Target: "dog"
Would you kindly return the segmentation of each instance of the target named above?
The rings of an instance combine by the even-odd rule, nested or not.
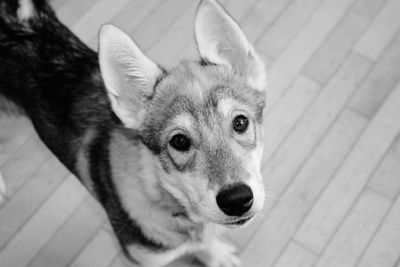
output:
[[[124,253],[133,266],[164,266],[183,254],[190,253],[208,267],[239,267],[240,261],[233,246],[222,241],[217,237],[221,230],[246,224],[263,208],[265,192],[260,171],[263,146],[263,131],[262,122],[265,103],[266,76],[263,63],[236,22],[216,0],[201,0],[196,12],[194,31],[200,60],[184,61],[168,70],[151,61],[133,40],[115,26],[108,24],[102,26],[99,33],[99,54],[87,47],[57,19],[53,10],[45,0],[0,0],[0,93],[21,108],[32,121],[39,136],[54,154],[85,186],[103,206]]]

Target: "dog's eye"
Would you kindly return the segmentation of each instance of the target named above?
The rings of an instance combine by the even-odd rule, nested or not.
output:
[[[240,134],[245,132],[248,126],[248,118],[242,115],[238,115],[240,116],[235,117],[233,121],[233,127],[234,131],[235,131]]]
[[[185,135],[181,134],[176,134],[178,135],[174,135],[169,142],[170,145],[175,149],[182,152],[190,150],[191,142]]]

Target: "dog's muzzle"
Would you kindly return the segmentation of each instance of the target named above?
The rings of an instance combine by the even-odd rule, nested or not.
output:
[[[239,217],[246,213],[252,207],[253,201],[253,193],[250,187],[244,184],[237,184],[232,186],[230,186],[226,189],[221,190],[217,195],[216,199],[219,207],[226,215],[231,216],[235,216]]]

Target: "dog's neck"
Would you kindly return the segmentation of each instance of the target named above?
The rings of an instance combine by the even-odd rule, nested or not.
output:
[[[185,215],[184,211],[174,197],[161,188],[159,181],[159,167],[153,154],[139,140],[118,129],[113,131],[110,141],[110,162],[113,180],[116,189],[116,193],[119,194],[123,207],[128,213],[140,226],[146,235],[159,242],[171,245],[176,246],[188,241],[201,241],[204,224],[200,222],[194,222]]]

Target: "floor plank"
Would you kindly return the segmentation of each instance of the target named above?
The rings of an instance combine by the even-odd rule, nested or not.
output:
[[[149,0],[145,1],[131,0],[129,4],[128,4],[118,13],[112,18],[110,22],[123,29],[124,31],[129,32],[133,31],[137,27],[141,24],[146,17],[157,8],[161,0]],[[131,36],[135,39],[135,36]]]
[[[359,199],[356,203],[332,240],[329,245],[320,257],[314,267],[335,267],[339,266],[344,267],[352,267],[357,261],[358,257],[361,253],[378,227],[387,210],[390,207],[391,201],[386,198],[367,189],[361,195]]]
[[[22,146],[18,148],[16,152],[3,164],[1,168],[7,191],[9,197],[13,196],[30,177],[35,174],[37,170],[46,160],[50,158],[51,154],[50,152],[40,140],[37,134],[32,134],[29,138]],[[32,157],[32,153],[35,153],[36,157]],[[25,168],[21,168],[22,165]]]
[[[89,42],[93,37],[98,35],[99,29],[101,25],[108,21],[129,3],[129,0],[115,0],[111,1],[105,0],[99,0],[78,20],[72,25],[71,30],[84,42]]]
[[[25,117],[15,117],[13,121],[7,124],[2,125],[2,130],[0,133],[0,166],[4,164],[7,160],[11,158],[15,151],[25,144],[34,132],[34,130],[29,120]],[[5,119],[1,121],[6,121]]]
[[[89,200],[85,200],[80,206],[53,236],[31,261],[28,266],[31,267],[42,267],[46,266],[57,267],[65,267],[79,254],[89,240],[96,234],[103,222],[103,219],[98,216],[89,204]]]
[[[365,34],[361,38],[355,46],[354,50],[373,60],[377,59],[395,34],[400,28],[400,21],[398,15],[400,12],[400,2],[397,0],[389,0],[385,6],[378,15],[371,26]]]
[[[115,239],[107,232],[101,229],[100,229],[79,255],[70,265],[72,267],[83,267],[87,266],[106,267],[112,262],[118,253],[119,249]]]
[[[6,189],[4,180],[0,169],[0,206],[4,201],[5,203],[6,197]]]
[[[285,250],[283,255],[282,255],[274,266],[275,267],[307,267],[312,266],[312,265],[318,257],[300,245],[294,242],[291,242]]]
[[[266,53],[270,57],[276,59],[282,53],[289,43],[297,34],[310,17],[310,16],[320,4],[323,0],[305,0],[303,1],[289,1],[289,5],[281,15],[274,22],[257,43],[257,47]],[[255,23],[252,28],[258,28]],[[258,12],[262,13],[262,9]]]
[[[252,10],[254,10],[253,6],[258,7],[256,6],[262,3],[260,2],[266,2],[270,0],[250,0],[246,1],[224,0],[227,2],[224,6],[226,9],[232,16],[236,21],[240,21],[242,26],[244,17],[249,14],[253,14]],[[221,1],[221,3],[226,3],[223,1]]]
[[[388,215],[385,219],[379,230],[376,234],[368,247],[365,252],[360,259],[357,266],[362,267],[373,267],[377,266],[382,267],[391,267],[396,265],[396,261],[400,258],[400,230],[399,226],[400,216],[400,197],[398,197],[396,201],[392,207]]]
[[[400,60],[400,35],[399,33],[390,45],[383,53],[376,63],[367,79],[363,82],[355,95],[354,95],[349,103],[349,106],[369,118],[372,118],[390,92],[395,86],[400,77],[400,67],[398,63]]]
[[[47,198],[57,189],[62,182],[69,174],[65,168],[53,157],[40,166],[36,172],[31,174],[31,176],[24,186],[13,196],[5,204],[0,213],[0,248],[3,248],[10,240],[39,208],[43,203],[47,202]]]
[[[334,27],[349,7],[353,0],[338,0],[336,1],[325,1],[316,11],[307,23],[276,61],[270,69],[270,74],[269,85],[270,89],[269,96],[269,103],[270,109],[274,107],[295,77],[301,70],[315,51],[322,43],[328,34]],[[263,51],[261,46],[257,48],[268,55],[268,51]]]
[[[102,19],[102,23],[110,23],[116,26],[121,29],[129,35],[129,33],[134,31],[138,27],[147,27],[152,25],[142,25],[143,21],[153,12],[156,10],[161,0],[150,0],[146,1],[134,0],[130,0],[119,12],[107,20]],[[98,48],[98,35],[96,34],[91,37],[87,42],[88,45],[95,50],[99,49]],[[136,36],[131,36],[132,40],[136,40]]]
[[[66,26],[70,27],[80,19],[93,5],[97,0],[87,0],[83,1],[79,0],[63,0],[61,4],[56,5],[55,3],[51,6],[55,7],[56,13],[61,22],[63,22]]]
[[[52,196],[40,209],[40,210],[29,219],[26,224],[10,242],[2,250],[0,254],[0,262],[5,266],[19,266],[23,267],[27,265],[37,253],[46,243],[63,223],[65,219],[69,217],[82,201],[83,195],[80,190],[81,185],[71,176],[56,190]],[[53,218],[50,220],[47,218]]]
[[[303,70],[306,75],[323,84],[327,82],[334,73],[351,50],[353,46],[358,40],[364,31],[367,30],[370,24],[387,0],[357,0],[349,9],[348,11],[311,58]]]
[[[268,162],[269,160],[299,120],[320,91],[320,85],[309,79],[307,77],[299,76],[295,81],[287,93],[278,104],[273,112],[267,115],[264,121],[264,150],[263,163]]]
[[[358,82],[363,78],[370,66],[369,61],[364,58],[354,54],[344,63],[342,68],[326,87],[322,91],[318,96],[302,118],[301,122],[295,127],[285,142],[279,149],[274,158],[267,162],[263,170],[266,184],[273,184],[282,189],[292,177],[321,138],[325,133],[342,109],[351,94],[355,89]]]
[[[371,178],[369,182],[369,187],[382,194],[389,198],[393,199],[399,194],[400,190],[400,181],[399,177],[400,171],[400,164],[399,166],[400,158],[400,134],[396,140],[393,144],[385,157]]]
[[[148,50],[148,55],[158,63],[164,66],[169,67],[174,63],[174,59],[186,46],[192,40],[193,36],[193,25],[192,21],[197,7],[197,3],[193,2],[190,6],[185,12],[169,29],[166,33],[162,35],[160,39]]]
[[[256,43],[261,36],[271,25],[286,7],[290,1],[288,0],[282,0],[278,1],[274,0],[266,0],[257,2],[248,14],[244,17],[240,24],[247,37],[252,43]],[[260,49],[261,51],[265,51]]]
[[[136,28],[131,31],[128,31],[128,34],[133,37],[142,49],[146,50],[152,46],[159,38],[164,32],[168,30],[171,25],[190,7],[191,1],[183,0],[171,0],[169,1],[161,1],[157,8],[152,11]]]
[[[310,249],[317,253],[321,252],[326,244],[340,224],[343,218],[353,203],[382,157],[393,141],[400,129],[400,125],[398,122],[398,114],[400,114],[400,83],[398,85],[371,122],[346,160],[328,187],[321,196],[311,212],[305,220],[296,235],[296,239]]]

